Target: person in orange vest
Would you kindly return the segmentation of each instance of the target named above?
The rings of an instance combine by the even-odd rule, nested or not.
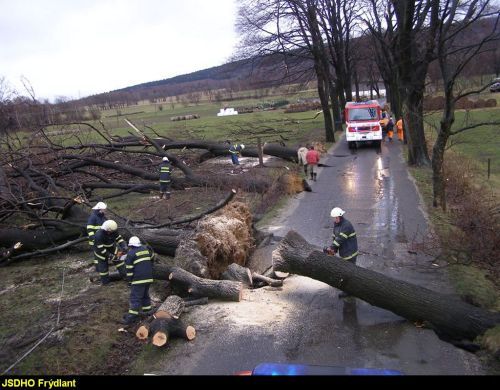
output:
[[[385,141],[385,138],[387,134],[387,126],[389,122],[389,119],[387,118],[387,114],[384,110],[382,113],[382,118],[379,122],[381,126],[382,130],[382,133],[383,141]]]
[[[397,122],[396,121],[397,132],[398,138],[400,142],[403,142],[404,140],[404,135],[403,131],[404,131],[403,123],[403,119],[401,116]]]
[[[387,135],[390,142],[392,142],[393,134],[394,124],[392,116],[391,116],[386,126],[387,131]]]

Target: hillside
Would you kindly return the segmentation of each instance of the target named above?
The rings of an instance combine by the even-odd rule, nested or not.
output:
[[[301,83],[314,79],[313,63],[302,57],[277,55],[268,56],[231,62],[223,65],[169,78],[135,85],[81,99],[84,104],[91,105],[96,105],[103,109],[134,104],[141,100],[160,101],[189,94],[203,94],[209,97],[209,100],[232,100],[231,94],[239,91],[269,88],[277,85]],[[230,91],[227,94],[220,91]]]

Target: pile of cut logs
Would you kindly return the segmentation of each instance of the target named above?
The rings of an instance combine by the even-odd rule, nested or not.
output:
[[[136,336],[139,340],[146,341],[151,337],[152,344],[158,347],[165,346],[170,338],[183,338],[190,341],[196,337],[196,331],[194,327],[183,322],[179,318],[185,308],[190,306],[207,304],[210,298],[221,300],[240,302],[244,288],[262,287],[264,284],[273,287],[279,287],[283,285],[283,281],[255,273],[243,266],[233,263],[227,269],[221,276],[222,280],[213,280],[199,277],[181,268],[158,265],[154,265],[153,278],[159,280],[168,280],[173,291],[181,295],[186,295],[190,298],[182,298],[177,295],[170,295],[160,306],[155,313],[140,324],[136,332]]]

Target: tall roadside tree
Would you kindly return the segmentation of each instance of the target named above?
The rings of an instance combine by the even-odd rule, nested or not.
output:
[[[437,137],[433,147],[432,161],[433,181],[433,202],[434,208],[440,206],[446,210],[445,178],[443,172],[444,154],[448,141],[451,137],[464,131],[487,125],[492,125],[492,122],[473,122],[456,129],[452,129],[455,119],[455,110],[457,101],[469,95],[476,94],[488,87],[487,85],[478,90],[463,88],[459,81],[461,76],[471,62],[482,54],[496,49],[500,38],[499,20],[500,16],[498,2],[487,0],[448,0],[442,2],[439,17],[439,25],[436,38],[438,61],[443,83],[445,102],[439,128],[437,130]]]
[[[352,47],[352,38],[357,26],[356,19],[361,6],[354,0],[318,0],[317,5],[317,9],[318,19],[329,55],[329,61],[335,72],[335,81],[330,90],[334,119],[336,126],[336,130],[342,130],[341,125],[341,111],[345,106],[346,101],[353,101],[352,88],[353,73],[355,73],[355,67],[354,60],[351,49]]]
[[[366,39],[371,42],[371,46],[367,48],[368,56],[364,57],[367,62],[367,57],[371,55],[376,64],[385,86],[387,100],[390,104],[391,110],[397,118],[402,117],[402,103],[401,84],[397,67],[395,55],[396,49],[396,37],[394,17],[394,12],[393,8],[389,6],[385,0],[369,0],[365,2],[365,11],[360,18],[367,25],[366,34]]]
[[[408,161],[410,165],[423,166],[430,163],[425,139],[423,117],[423,102],[426,78],[429,65],[435,57],[435,39],[439,21],[440,0],[422,0],[416,1],[392,0],[397,26],[396,33],[395,56],[401,84],[401,90],[403,94],[403,116],[406,124],[408,144]]]
[[[409,165],[423,166],[430,165],[430,161],[425,140],[423,117],[423,100],[427,73],[429,65],[435,57],[435,39],[439,21],[439,14],[440,0],[365,0],[364,4],[367,15],[364,19],[369,30],[378,34],[375,38],[382,51],[383,59],[380,63],[387,61],[380,69],[382,75],[386,74],[388,70],[396,74],[390,78],[388,85],[391,95],[398,94],[401,101],[401,110],[404,118],[408,145],[408,161]]]
[[[329,96],[332,102],[332,106],[338,114],[335,122],[338,126],[340,123],[340,114],[338,111],[338,99],[339,93],[337,85],[333,82],[330,70],[329,62],[327,56],[327,52],[321,31],[318,16],[317,0],[308,0],[304,1],[296,0],[287,0],[295,17],[299,27],[300,34],[308,50],[312,55],[314,62],[314,66],[317,78],[318,92],[322,106],[325,123],[325,137],[327,142],[335,142],[332,114],[330,110]]]

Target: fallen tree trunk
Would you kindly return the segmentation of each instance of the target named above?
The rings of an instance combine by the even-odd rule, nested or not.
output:
[[[37,250],[51,246],[56,243],[72,240],[77,238],[84,233],[84,228],[74,227],[60,224],[62,225],[56,229],[51,228],[23,229],[13,227],[0,229],[0,246],[10,247],[14,245],[19,241],[22,245],[22,251],[25,252]]]
[[[218,143],[210,141],[197,140],[181,141],[176,141],[172,142],[164,139],[154,139],[157,143],[161,144],[164,150],[179,149],[203,149],[209,151],[214,156],[230,156],[229,145],[225,143]],[[273,156],[292,161],[297,161],[297,148],[289,148],[276,143],[266,143],[263,148],[263,152],[264,154]],[[241,155],[245,157],[258,157],[258,148],[253,146],[248,145],[241,151]]]
[[[239,302],[241,300],[243,287],[241,283],[232,281],[222,280],[213,280],[200,278],[178,267],[173,267],[169,279],[174,288],[180,289],[192,296],[214,298],[224,300],[235,301]]]
[[[397,280],[376,272],[356,266],[339,258],[326,255],[316,247],[311,245],[295,231],[290,231],[281,242],[272,255],[274,270],[283,271],[305,276],[321,281],[355,296],[371,304],[391,311],[411,321],[427,322],[435,330],[439,337],[446,341],[459,344],[463,340],[472,340],[481,335],[487,330],[500,324],[500,313],[492,312],[470,305],[457,298],[402,281]]]
[[[185,307],[189,307],[197,305],[204,305],[208,304],[208,297],[202,297],[204,298],[192,299],[184,299],[185,305]]]

